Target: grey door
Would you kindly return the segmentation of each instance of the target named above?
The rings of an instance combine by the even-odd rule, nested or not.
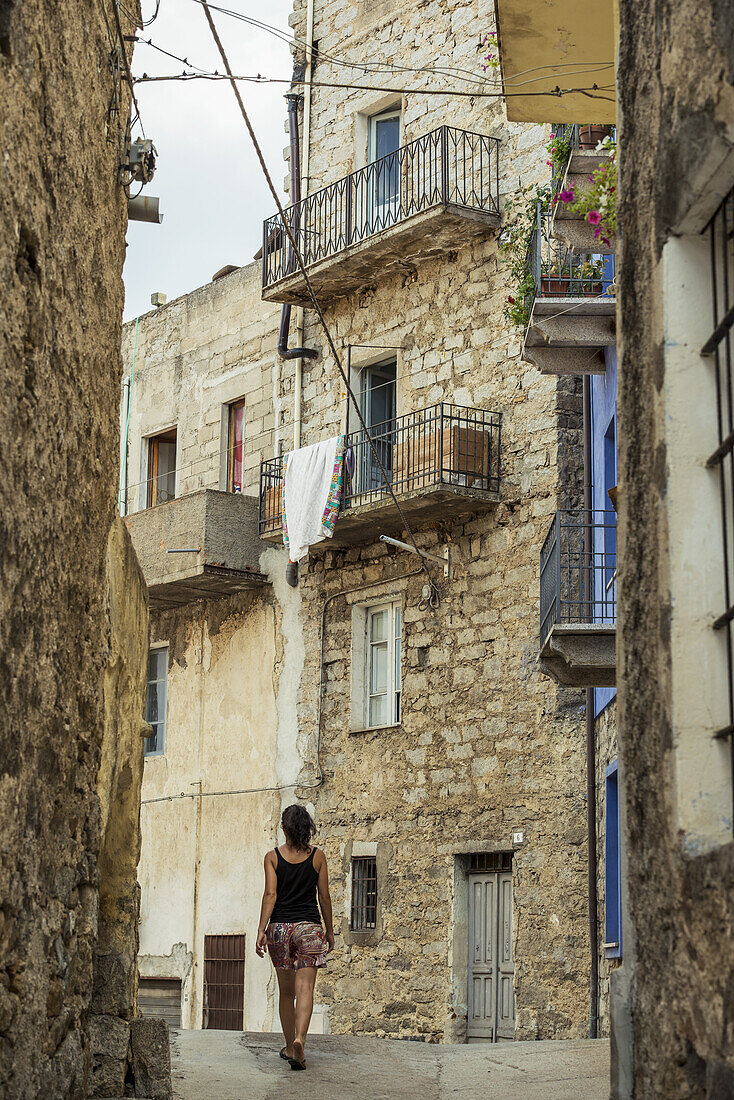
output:
[[[513,983],[514,967],[512,948],[512,871],[470,873],[469,882],[469,971],[467,1040],[472,1041],[496,1041],[500,1039],[513,1039],[515,1018]]]

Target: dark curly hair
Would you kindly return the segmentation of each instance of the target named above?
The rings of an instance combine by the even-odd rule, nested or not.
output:
[[[303,850],[309,849],[311,838],[316,831],[316,827],[313,819],[304,806],[297,804],[292,804],[283,811],[281,822],[282,828],[288,843],[294,847]]]

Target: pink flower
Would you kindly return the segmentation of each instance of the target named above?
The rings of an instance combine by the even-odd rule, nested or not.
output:
[[[551,132],[550,137],[551,140],[554,140],[555,138],[555,133],[553,132]]]
[[[511,296],[508,296],[507,300],[509,304],[514,304],[515,302],[515,298]]]
[[[573,189],[567,189],[562,191],[561,191],[558,197],[561,202],[568,203],[574,201],[574,194]]]
[[[598,227],[595,229],[594,236],[596,240],[600,237],[601,231],[600,227],[596,226]]]
[[[552,161],[548,160],[546,161],[546,165],[550,166]]]
[[[587,222],[592,225],[599,225],[601,221],[601,216],[599,212],[595,210],[591,210],[587,215]]]

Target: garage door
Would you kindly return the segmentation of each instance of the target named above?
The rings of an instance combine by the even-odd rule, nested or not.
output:
[[[167,1020],[170,1028],[181,1028],[181,980],[177,978],[167,979],[154,979],[141,977],[139,981],[138,1002],[140,1011],[142,1016],[161,1016]]]

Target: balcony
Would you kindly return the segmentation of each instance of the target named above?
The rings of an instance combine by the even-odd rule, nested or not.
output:
[[[554,173],[552,181],[553,194],[557,194],[561,189],[572,189],[577,196],[589,186],[589,176],[609,158],[609,152],[597,152],[596,147],[605,136],[615,137],[615,127],[598,125],[569,125],[557,124],[554,128],[556,142],[568,140],[570,145],[569,156],[564,172]],[[591,252],[598,254],[607,254],[615,252],[615,240],[607,247],[595,234],[594,228],[572,211],[569,205],[558,202],[554,208],[550,232],[551,236],[563,242],[566,247],[578,253]]]
[[[605,347],[616,345],[616,299],[608,292],[615,278],[615,256],[594,252],[576,252],[551,236],[552,210],[538,203],[536,221],[526,259],[525,300],[528,319],[522,358],[533,363],[543,374],[603,374],[605,370]]]
[[[161,610],[181,606],[195,600],[220,598],[243,590],[261,587],[267,580],[259,571],[260,545],[257,538],[257,502],[254,497],[208,489],[201,489],[125,518],[148,587],[151,610]]]
[[[475,239],[485,237],[499,226],[499,141],[494,138],[443,126],[314,193],[285,211],[286,222],[293,235],[315,291],[321,301],[339,298],[389,272],[402,272],[420,260],[442,256]],[[262,295],[265,301],[310,304],[305,282],[279,214],[264,222]]]
[[[501,414],[445,404],[439,404],[372,427],[370,432],[406,519],[414,525],[472,515],[493,508],[499,499]],[[382,534],[402,530],[402,519],[389,492],[363,429],[346,435],[345,491],[333,538],[327,545],[347,545],[375,540]],[[282,544],[283,456],[262,462],[259,525],[261,539]]]
[[[556,513],[540,553],[540,668],[558,683],[573,687],[613,687],[616,682],[616,516],[614,512],[577,510]]]

